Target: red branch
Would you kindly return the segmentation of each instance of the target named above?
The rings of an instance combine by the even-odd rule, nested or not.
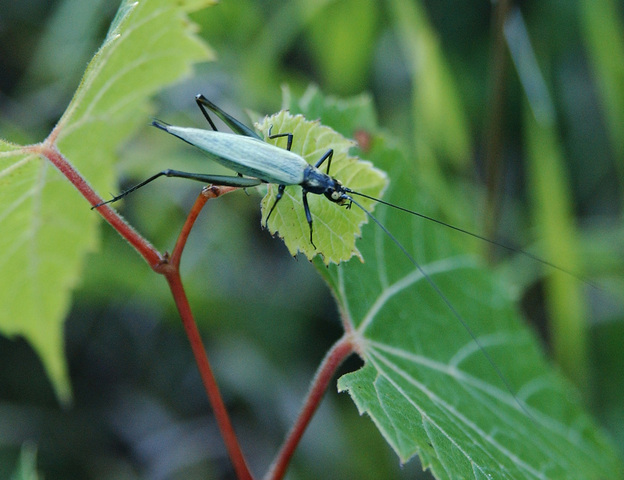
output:
[[[46,157],[76,188],[88,201],[93,206],[104,201],[93,189],[84,178],[58,150],[55,145],[45,142],[34,146],[24,147],[26,151]],[[97,211],[120,235],[130,243],[152,268],[155,268],[165,260],[163,256],[143,237],[135,230],[114,210],[108,204],[98,208]]]
[[[253,480],[226,409],[208,359],[181,280],[179,269],[181,255],[193,225],[206,201],[236,189],[232,187],[219,187],[213,186],[204,189],[196,201],[182,229],[171,256],[163,255],[135,230],[113,209],[108,204],[97,208],[97,212],[124,238],[132,245],[154,271],[164,275],[168,283],[178,310],[210,402],[237,476],[241,480]],[[23,147],[26,152],[44,156],[70,181],[92,206],[104,202],[83,177],[59,151],[54,144],[55,135],[51,135],[44,143]]]
[[[316,411],[329,384],[336,371],[345,358],[355,351],[351,336],[347,334],[342,337],[330,350],[319,367],[313,380],[305,402],[297,419],[282,446],[271,468],[265,477],[266,480],[281,480],[285,474],[286,470],[294,452],[315,412]]]
[[[181,256],[191,230],[198,216],[208,199],[218,197],[237,188],[211,186],[205,188],[198,197],[187,218],[171,255],[162,254],[137,232],[113,209],[108,205],[99,206],[97,211],[122,237],[126,239],[145,260],[154,271],[165,276],[175,301],[207,394],[231,460],[239,480],[253,480],[222,398],[195,321],[181,280],[179,268]],[[285,474],[288,465],[332,378],[342,361],[355,350],[350,336],[347,332],[329,351],[319,368],[313,380],[307,397],[298,418],[292,428],[265,478],[271,480],[281,480]],[[76,188],[92,206],[102,203],[103,199],[96,193],[88,183],[57,149],[54,143],[55,137],[53,133],[44,143],[26,147],[25,151],[46,157]]]
[[[169,264],[174,265],[178,270],[182,253],[182,252],[192,228],[198,216],[206,202],[212,198],[216,198],[232,191],[237,190],[237,187],[217,186],[211,185],[204,188],[196,200],[186,219],[169,260]]]
[[[206,391],[225,444],[239,480],[253,480],[234,430],[208,359],[200,334],[190,308],[177,268],[170,268],[165,275],[175,300],[184,327],[188,338]]]
[[[168,283],[178,310],[206,391],[222,436],[237,475],[238,480],[253,480],[227,411],[207,356],[197,325],[195,321],[181,280],[179,268],[182,253],[191,230],[198,216],[208,199],[216,197],[237,189],[233,187],[209,186],[204,188],[196,200],[184,224],[172,253],[168,260],[162,263],[153,270],[164,275]]]

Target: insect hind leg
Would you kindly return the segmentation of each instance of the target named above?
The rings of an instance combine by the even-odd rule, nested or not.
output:
[[[213,103],[204,96],[200,94],[195,97],[196,101],[204,116],[210,124],[214,131],[218,131],[207,110],[209,110],[222,120],[234,133],[254,138],[261,140],[262,139],[256,132],[233,117]]]
[[[218,130],[205,107],[207,104],[211,109],[214,105],[206,99],[203,95],[197,95],[195,99],[197,104],[201,111],[213,130],[214,131],[218,131]]]
[[[260,179],[236,176],[229,176],[194,173],[168,169],[157,173],[140,183],[124,191],[118,195],[107,201],[101,202],[92,206],[91,209],[98,208],[106,204],[114,203],[142,187],[163,176],[168,177],[181,178],[199,181],[203,183],[224,186],[230,186],[242,188],[254,187],[261,183]]]
[[[314,166],[318,168],[326,161],[327,161],[327,165],[326,174],[330,175],[329,174],[330,167],[331,165],[331,161],[333,157],[334,150],[333,149],[329,149]]]

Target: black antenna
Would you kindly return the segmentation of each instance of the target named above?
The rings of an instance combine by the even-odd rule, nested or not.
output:
[[[370,218],[374,221],[413,264],[426,280],[433,289],[441,298],[452,313],[460,322],[483,354],[507,390],[512,396],[515,402],[526,415],[534,421],[536,420],[528,410],[525,404],[520,401],[512,389],[511,386],[501,371],[478,339],[476,335],[463,317],[444,294],[433,280],[413,257],[388,229],[369,211],[350,196],[345,194],[345,198],[361,209]],[[376,200],[374,198],[359,194],[370,199]],[[410,211],[399,207],[395,207],[401,210]],[[394,206],[383,201],[382,203],[392,206]],[[358,192],[349,192],[355,194]]]
[[[572,271],[559,266],[551,262],[520,248],[510,246],[464,229],[420,213],[376,198],[368,195],[345,188],[345,191],[351,194],[360,196],[380,203],[396,209],[438,224],[481,240],[515,253],[522,254],[542,264],[571,276],[589,286],[599,290],[603,290],[598,285],[584,278]]]

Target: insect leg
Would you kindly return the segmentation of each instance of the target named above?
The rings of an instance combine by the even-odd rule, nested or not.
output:
[[[315,165],[316,168],[318,168],[327,160],[328,163],[327,166],[326,172],[329,176],[329,172],[332,158],[333,158],[333,153],[334,153],[333,149],[329,149],[321,158]]]
[[[262,140],[261,137],[253,130],[221,109],[202,95],[200,94],[196,96],[196,102],[203,114],[210,124],[213,130],[217,130],[208,113],[206,107],[213,112],[234,132],[238,134]]]
[[[107,201],[94,205],[92,209],[97,208],[105,204],[113,203],[162,176],[189,179],[199,181],[204,183],[225,186],[241,187],[244,188],[256,186],[262,183],[259,179],[235,176],[230,176],[203,174],[191,173],[168,169],[160,172],[154,175]]]
[[[269,129],[267,137],[270,139],[273,139],[283,137],[287,137],[287,145],[286,149],[289,151],[291,150],[293,139],[293,134],[291,133],[284,133],[276,134],[272,135],[271,132],[272,128],[272,124]]]
[[[216,126],[212,120],[208,112],[204,106],[203,101],[208,101],[204,98],[206,97],[201,96],[201,99],[199,95],[196,98],[196,102],[206,120],[207,120],[213,130],[214,131],[218,131],[217,127]]]
[[[280,184],[278,187],[278,192],[276,198],[276,199],[269,212],[269,213],[266,218],[265,223],[265,228],[268,228],[268,221],[274,210],[277,204],[281,199],[285,190],[286,185]]]
[[[313,233],[312,218],[308,203],[307,197],[307,193],[309,193],[304,189],[303,188],[302,198],[304,210],[308,224],[309,224],[310,238],[310,242],[312,246],[316,249],[316,247],[313,241]]]

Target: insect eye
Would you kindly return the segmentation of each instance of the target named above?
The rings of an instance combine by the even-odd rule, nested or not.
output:
[[[334,189],[327,189],[324,193],[325,197],[331,201],[337,203],[341,205],[343,204],[345,200],[342,195],[342,192],[338,191]]]

